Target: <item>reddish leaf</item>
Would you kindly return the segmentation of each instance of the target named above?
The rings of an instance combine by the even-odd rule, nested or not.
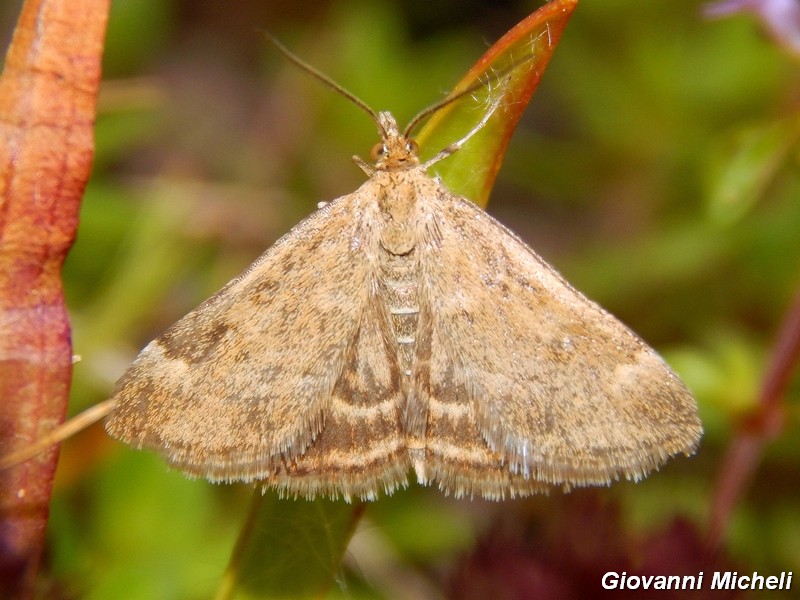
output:
[[[480,120],[490,104],[500,99],[500,106],[481,131],[474,136],[467,145],[454,156],[437,164],[435,170],[451,190],[485,206],[504,157],[509,141],[520,118],[539,82],[573,10],[578,0],[554,0],[539,9],[511,29],[483,55],[454,89],[453,93],[465,90],[482,81],[487,84],[435,113],[416,138],[428,157],[461,137]]]
[[[61,265],[75,237],[80,199],[90,172],[93,149],[93,127],[108,4],[107,0],[29,0],[24,4],[0,81],[0,307],[0,455],[29,444],[63,420],[68,399],[72,357],[69,322],[64,304],[60,275]],[[0,587],[11,597],[30,596],[42,546],[57,451],[52,450],[0,474]]]

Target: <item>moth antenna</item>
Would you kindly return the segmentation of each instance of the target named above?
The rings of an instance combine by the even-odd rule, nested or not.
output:
[[[491,104],[479,122],[472,128],[460,139],[444,148],[434,156],[422,165],[423,170],[427,170],[432,165],[451,155],[460,149],[468,140],[482,129],[488,122],[500,106],[502,101],[502,96],[498,96]]]
[[[404,137],[408,138],[415,127],[417,127],[422,120],[454,102],[484,87],[489,87],[495,82],[499,81],[509,74],[518,67],[534,59],[534,54],[530,53],[519,59],[514,60],[500,71],[495,73],[488,77],[480,78],[474,83],[463,90],[456,92],[452,92],[441,100],[425,108],[414,116],[406,127],[403,133]]]
[[[370,116],[377,126],[383,137],[386,137],[387,133],[382,126],[378,118],[378,114],[362,100],[354,94],[314,67],[309,64],[296,55],[280,42],[277,38],[267,31],[262,30],[261,32],[271,44],[287,58],[290,62],[318,80],[331,89],[350,101]]]
[[[30,459],[54,445],[74,435],[108,415],[116,407],[116,400],[109,399],[93,406],[56,427],[29,446],[0,457],[0,471],[14,466]]]
[[[413,130],[422,120],[441,109],[465,96],[470,94],[487,85],[487,82],[479,80],[467,88],[455,93],[451,93],[441,100],[425,108],[413,117],[405,129],[403,134],[407,139]]]

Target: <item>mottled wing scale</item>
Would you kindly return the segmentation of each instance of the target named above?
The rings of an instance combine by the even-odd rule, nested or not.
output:
[[[322,444],[355,428],[345,422],[347,404],[364,407],[369,396],[371,414],[364,414],[362,419],[380,422],[381,431],[388,429],[388,392],[375,393],[370,385],[390,385],[387,365],[365,365],[363,344],[372,344],[376,332],[368,327],[357,336],[363,321],[369,318],[370,270],[371,217],[375,203],[358,192],[333,201],[302,222],[267,251],[248,270],[149,344],[119,381],[113,395],[119,404],[105,426],[111,435],[136,446],[157,450],[173,465],[187,473],[222,481],[268,479],[280,480],[293,489],[315,491],[329,485],[322,474],[316,479],[307,475],[320,452],[304,453],[317,436]],[[293,484],[282,474],[292,471],[307,473]],[[400,480],[392,474],[381,477],[389,488]],[[397,433],[386,432],[386,447],[396,444]],[[383,471],[395,473],[402,469],[385,466]],[[291,461],[304,456],[295,466]]]
[[[410,466],[400,419],[400,407],[403,403],[400,381],[401,376],[393,350],[388,318],[380,302],[374,297],[367,305],[358,332],[349,348],[342,373],[333,390],[324,415],[324,426],[305,453],[284,464],[275,474],[263,479],[264,485],[272,485],[293,495],[312,497],[319,495],[340,495],[348,500],[352,498],[375,499],[380,491],[390,493],[399,487],[405,487]]]
[[[606,484],[620,477],[639,479],[675,453],[692,453],[702,432],[693,398],[661,358],[624,325],[580,294],[519,239],[475,205],[449,191],[420,167],[413,145],[401,135],[391,114],[379,113],[384,153],[359,191],[333,201],[294,228],[238,278],[147,346],[118,383],[113,396],[118,404],[106,425],[110,434],[136,446],[157,450],[183,472],[217,481],[257,481],[293,495],[372,498],[406,485],[408,472],[457,496],[516,497],[560,487]]]
[[[428,382],[428,410],[427,414],[425,479],[420,483],[432,483],[446,493],[451,493],[458,497],[469,497],[480,496],[494,500],[524,496],[548,491],[551,485],[511,471],[501,453],[492,450],[479,429],[476,419],[475,404],[468,394],[464,385],[457,382],[452,368],[439,369],[439,359],[432,363],[434,370],[434,378]]]
[[[432,471],[445,489],[494,497],[523,494],[550,484],[565,487],[608,483],[620,477],[638,479],[678,452],[692,453],[702,432],[693,397],[660,357],[624,325],[577,291],[513,234],[477,206],[442,189],[425,200],[420,263],[425,264],[421,295],[431,317],[431,350],[430,373],[431,409],[428,436]],[[455,459],[469,472],[469,476],[452,466]],[[470,453],[460,452],[461,447],[471,447]],[[487,446],[481,454],[480,441]]]

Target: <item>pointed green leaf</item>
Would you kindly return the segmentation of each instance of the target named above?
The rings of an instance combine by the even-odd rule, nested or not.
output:
[[[312,501],[283,499],[271,491],[262,496],[261,491],[255,490],[249,515],[244,525],[229,565],[217,594],[217,600],[240,599],[289,598],[299,599],[320,597],[335,581],[343,555],[364,508],[364,503],[348,504],[344,502],[318,499]]]
[[[567,22],[577,4],[577,0],[555,0],[540,8],[510,30],[486,52],[455,87],[453,93],[468,89],[481,81],[485,84],[480,88],[436,112],[417,136],[424,160],[460,138],[479,122],[490,105],[499,100],[500,106],[487,123],[461,150],[436,165],[435,170],[450,190],[485,206],[515,127],[535,90]]]

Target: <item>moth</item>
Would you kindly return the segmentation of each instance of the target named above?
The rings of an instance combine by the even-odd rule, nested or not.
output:
[[[618,320],[577,291],[520,239],[472,202],[451,192],[427,170],[463,145],[485,123],[491,111],[468,134],[423,165],[408,128],[401,132],[390,112],[377,113],[304,63],[302,67],[344,94],[373,117],[381,138],[373,151],[374,164],[358,163],[369,178],[358,190],[327,203],[283,236],[244,272],[146,346],[117,383],[106,428],[111,435],[138,448],[154,450],[183,473],[219,482],[256,482],[290,496],[374,499],[406,485],[411,472],[420,484],[434,484],[447,494],[501,499],[578,486],[605,485],[620,478],[638,480],[676,454],[694,452],[702,432],[695,401],[689,391],[658,354]]]

